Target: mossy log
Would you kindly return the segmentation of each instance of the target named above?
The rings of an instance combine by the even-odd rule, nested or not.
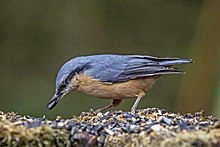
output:
[[[59,116],[54,120],[49,120],[44,117],[40,118],[36,118],[28,116],[20,116],[19,114],[12,112],[6,113],[0,112],[0,146],[220,146],[220,122],[218,119],[211,116],[205,116],[203,111],[192,114],[186,114],[182,115],[169,112],[163,109],[153,108],[148,108],[146,109],[138,110],[136,114],[133,114],[129,112],[115,111],[108,111],[104,113],[95,113],[94,111],[84,112],[78,116],[74,116],[70,119],[63,119]]]

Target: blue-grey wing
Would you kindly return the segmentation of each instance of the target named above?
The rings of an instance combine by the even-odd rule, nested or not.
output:
[[[87,73],[88,74],[93,77],[100,80],[100,81],[105,82],[115,83],[129,81],[127,80],[134,79],[144,77],[148,77],[157,75],[168,74],[177,74],[182,72],[179,69],[170,67],[173,65],[187,63],[191,62],[193,61],[189,59],[169,58],[160,58],[149,56],[128,55],[126,56],[115,56],[111,55],[113,56],[108,56],[97,62],[93,62],[92,68],[89,69]]]
[[[112,55],[107,55],[100,58],[98,58],[99,56],[93,60],[90,64],[90,68],[89,69],[84,71],[85,74],[89,76],[99,80],[99,81],[106,82],[114,83],[119,82],[118,79],[120,78],[121,72],[122,74],[127,65],[127,60],[126,56]]]

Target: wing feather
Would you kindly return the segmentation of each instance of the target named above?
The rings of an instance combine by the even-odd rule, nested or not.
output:
[[[160,58],[149,56],[129,55],[125,56],[121,55],[110,55],[104,57],[106,58],[102,58],[102,62],[97,62],[93,65],[94,69],[92,72],[90,68],[90,72],[89,74],[95,78],[99,79],[100,81],[105,82],[115,83],[129,81],[127,80],[134,79],[144,77],[148,77],[157,75],[170,74],[177,74],[184,73],[177,68],[170,67],[177,64],[180,64],[189,63],[193,61],[190,59],[168,58]]]

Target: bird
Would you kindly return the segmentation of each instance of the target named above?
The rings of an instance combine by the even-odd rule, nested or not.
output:
[[[180,69],[172,66],[176,65],[188,63],[192,63],[194,61],[191,59],[184,59],[173,57],[172,58],[168,57],[161,58],[153,56],[139,55],[131,55],[109,54],[97,54],[99,55],[79,56],[71,59],[62,65],[57,75],[56,80],[56,88],[55,93],[52,97],[47,106],[49,110],[53,109],[62,97],[73,91],[79,91],[87,94],[93,96],[104,99],[111,99],[112,103],[96,110],[95,112],[101,112],[112,107],[116,107],[121,103],[123,99],[132,98],[136,98],[135,102],[131,108],[131,113],[135,113],[138,105],[141,99],[145,94],[152,86],[155,82],[161,75],[176,74],[184,74]]]

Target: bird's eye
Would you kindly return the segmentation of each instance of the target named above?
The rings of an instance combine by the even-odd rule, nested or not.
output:
[[[66,85],[62,84],[64,85],[62,85],[59,87],[60,91],[61,91],[66,88]]]

